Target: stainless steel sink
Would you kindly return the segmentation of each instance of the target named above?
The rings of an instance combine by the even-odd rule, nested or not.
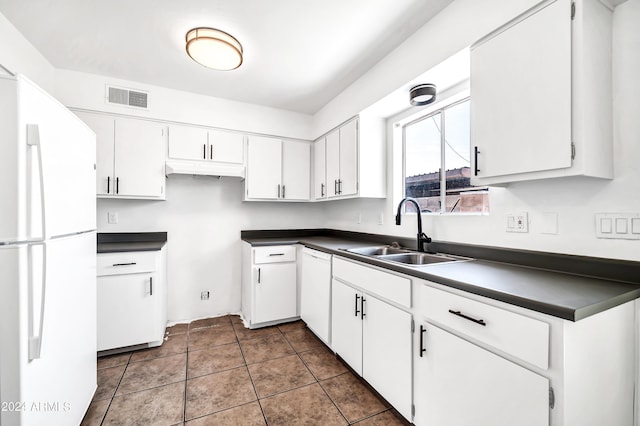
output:
[[[371,246],[373,247],[368,247],[349,249],[347,251],[358,254],[368,256],[380,256],[400,254],[406,253],[410,253],[410,251],[405,249],[397,248],[389,246]]]
[[[462,259],[460,258],[447,256],[443,255],[414,252],[410,252],[410,253],[394,254],[379,256],[378,259],[405,264],[411,266],[419,266],[437,263],[457,261]]]

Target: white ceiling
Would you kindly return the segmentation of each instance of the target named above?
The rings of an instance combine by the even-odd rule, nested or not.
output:
[[[448,0],[95,0],[0,0],[0,12],[57,68],[74,70],[141,82],[181,90],[306,113],[314,113],[348,86],[452,1]],[[210,26],[231,33],[242,43],[245,55],[243,65],[235,71],[213,71],[194,62],[185,54],[184,41],[186,31],[197,26]]]

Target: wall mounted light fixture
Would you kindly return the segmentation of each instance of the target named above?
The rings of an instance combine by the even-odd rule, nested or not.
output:
[[[203,27],[199,27],[188,31],[186,35],[186,50],[189,56],[195,61],[206,67],[218,70],[230,70],[238,68],[243,63],[243,50],[241,44],[234,37],[227,33],[218,29]]]
[[[433,84],[421,84],[414,87],[410,89],[409,96],[411,105],[417,106],[421,106],[429,104],[435,101],[436,97],[436,86]]]

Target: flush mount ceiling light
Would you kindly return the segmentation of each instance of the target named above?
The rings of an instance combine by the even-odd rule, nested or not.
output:
[[[232,70],[237,68],[242,64],[243,58],[243,50],[241,44],[234,37],[227,33],[213,28],[199,27],[188,31],[186,35],[186,50],[189,56],[195,61],[206,67],[218,70]]]
[[[433,84],[422,84],[411,88],[409,93],[410,97],[410,101],[411,105],[417,106],[421,106],[429,104],[435,101],[436,97],[436,86]]]

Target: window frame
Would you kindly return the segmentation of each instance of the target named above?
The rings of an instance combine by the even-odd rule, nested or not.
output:
[[[401,192],[401,196],[398,201],[406,196],[406,128],[412,125],[431,118],[437,114],[441,114],[439,125],[440,129],[440,174],[439,178],[440,188],[440,207],[439,211],[424,211],[420,214],[461,216],[468,215],[488,215],[490,211],[470,212],[450,212],[446,211],[446,173],[442,173],[445,164],[445,151],[446,140],[445,127],[446,123],[445,112],[446,110],[466,102],[470,102],[470,94],[467,90],[432,105],[395,123],[395,127],[399,127],[401,140],[401,183],[400,188]],[[478,187],[478,192],[484,192],[488,194],[488,187]],[[406,204],[403,208],[404,213],[414,214],[414,211],[406,212]]]

